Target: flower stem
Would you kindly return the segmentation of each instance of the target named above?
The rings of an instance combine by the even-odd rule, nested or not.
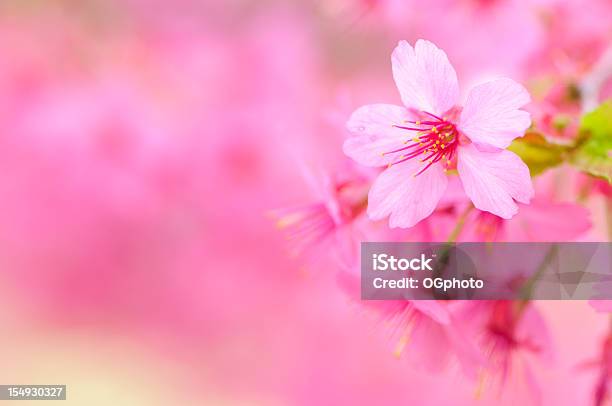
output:
[[[612,241],[612,202],[608,199],[606,202],[606,214],[607,226],[608,238],[608,242]]]
[[[556,256],[558,253],[558,246],[554,243],[549,249],[545,257],[534,274],[530,276],[530,277],[525,284],[521,289],[520,296],[522,302],[527,302],[532,299],[532,298],[536,283],[542,276],[546,270],[548,266]]]
[[[466,221],[467,217],[471,211],[475,207],[470,203],[469,205],[458,218],[457,223],[447,239],[447,243],[454,243],[459,236],[462,231]]]

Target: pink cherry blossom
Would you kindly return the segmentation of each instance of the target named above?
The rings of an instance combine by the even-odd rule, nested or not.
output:
[[[510,389],[524,392],[530,400],[530,404],[541,404],[541,395],[538,382],[532,372],[532,364],[538,360],[548,364],[552,363],[555,357],[550,333],[546,323],[537,308],[530,302],[502,301],[479,301],[461,304],[462,309],[456,313],[461,322],[479,343],[479,347],[486,358],[485,367],[480,372],[479,384],[476,390],[476,397],[485,397],[492,392],[498,396]]]
[[[602,342],[600,348],[600,352],[596,358],[582,362],[579,366],[580,369],[585,370],[596,370],[598,374],[593,395],[593,405],[600,406],[608,403],[605,403],[610,400],[611,394],[610,384],[612,380],[612,333],[609,332]]]
[[[350,164],[346,170],[331,174],[324,174],[319,176],[304,168],[304,177],[313,190],[314,202],[275,210],[270,213],[275,220],[278,228],[284,230],[291,246],[292,253],[296,255],[307,254],[312,257],[320,257],[325,254],[321,250],[330,251],[328,242],[332,242],[333,247],[341,257],[358,255],[358,241],[356,237],[360,235],[358,228],[354,225],[363,213],[366,207],[367,189],[369,182],[368,176],[356,171],[352,162],[347,162]]]
[[[555,140],[559,143],[567,142],[567,140],[577,136],[580,123],[581,100],[580,91],[576,84],[576,79],[572,78],[562,79],[556,79],[559,83],[555,85],[544,95],[543,99],[532,105],[530,110],[532,114],[535,127],[550,139]]]
[[[439,373],[451,365],[457,365],[467,378],[476,378],[477,371],[484,366],[485,360],[473,340],[469,340],[462,318],[463,306],[457,306],[457,302],[429,300],[383,300],[381,301],[360,301],[366,310],[371,311],[383,326],[382,332],[387,338],[394,356],[399,359],[404,358],[411,364],[432,372]],[[348,267],[338,275],[339,286],[355,301],[359,300],[360,285],[359,272],[355,267]]]
[[[539,241],[543,242],[554,241],[574,241],[588,230],[591,226],[588,210],[579,205],[570,203],[558,203],[545,198],[535,198],[530,205],[521,205],[521,211],[513,218],[509,220],[502,219],[487,212],[477,211],[472,212],[467,218],[466,225],[456,241],[486,241],[490,242],[497,241],[524,242],[528,241],[532,242]]]
[[[475,86],[468,95],[463,108],[457,106],[459,91],[457,76],[445,53],[430,42],[418,39],[414,48],[404,40],[399,43],[392,55],[393,76],[401,97],[404,107],[385,104],[368,105],[355,110],[346,126],[353,136],[344,142],[344,152],[356,161],[366,166],[388,166],[377,179],[369,192],[368,215],[374,221],[390,216],[390,227],[410,227],[432,214],[447,187],[447,173],[449,169],[457,169],[466,194],[477,208],[507,219],[512,217],[519,211],[516,202],[529,203],[534,193],[528,168],[517,155],[504,149],[516,138],[522,136],[531,123],[529,113],[519,109],[530,101],[529,93],[519,84],[510,79],[501,78]]]

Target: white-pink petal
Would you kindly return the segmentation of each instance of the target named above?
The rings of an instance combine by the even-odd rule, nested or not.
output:
[[[395,82],[405,106],[419,110],[423,110],[438,115],[442,115],[456,105],[459,95],[459,87],[456,73],[449,61],[445,52],[438,48],[431,42],[423,40],[417,40],[414,50],[407,41],[400,41],[392,55],[392,69]]]
[[[346,139],[342,149],[346,155],[363,165],[370,166],[384,166],[395,160],[399,154],[387,154],[383,156],[384,153],[402,148],[404,142],[411,133],[406,130],[398,129],[392,125],[406,125],[405,121],[412,118],[405,107],[383,104],[375,104],[361,107],[354,112],[347,123],[347,128],[353,137]]]
[[[470,92],[461,114],[459,128],[473,143],[500,148],[507,148],[515,138],[523,136],[525,131],[530,125],[531,121],[529,113],[518,109],[530,102],[530,95],[523,86],[510,79],[502,78],[475,86]]]
[[[477,149],[472,143],[466,146],[460,146],[458,150],[458,170],[465,192],[472,201],[475,207],[483,211],[487,211],[505,219],[509,219],[518,212],[518,208],[514,200],[523,203],[528,203],[533,196],[534,192],[528,168],[516,154],[506,150],[495,152],[484,152]]]
[[[423,164],[416,158],[390,167],[378,176],[369,192],[368,199],[368,215],[373,220],[378,220],[390,215],[389,224],[392,228],[397,227],[406,228],[411,227],[430,215],[434,210],[447,186],[447,177],[441,164],[435,164],[417,176],[413,176],[421,169]]]

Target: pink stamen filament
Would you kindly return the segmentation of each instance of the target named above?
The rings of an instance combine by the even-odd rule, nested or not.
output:
[[[426,157],[420,160],[428,163],[417,173],[413,176],[417,176],[436,163],[446,158],[447,167],[453,157],[458,144],[459,133],[454,124],[433,114],[427,112],[423,112],[437,121],[405,121],[408,123],[415,124],[415,127],[392,125],[396,128],[410,131],[414,131],[421,134],[405,142],[406,146],[391,151],[385,152],[381,155],[395,154],[399,152],[406,151],[407,153],[399,156],[397,160],[389,164],[389,166],[395,165],[415,158],[420,155],[426,154]]]
[[[437,116],[431,113],[424,111],[422,112],[438,120],[439,121],[445,121],[444,119]]]

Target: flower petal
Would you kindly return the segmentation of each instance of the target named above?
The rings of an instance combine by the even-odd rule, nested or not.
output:
[[[521,137],[529,126],[531,122],[529,113],[518,109],[531,101],[529,94],[523,86],[510,79],[503,78],[475,86],[470,92],[461,114],[459,127],[462,132],[470,138],[472,142],[505,149],[516,137]]]
[[[577,238],[591,227],[591,223],[589,219],[590,212],[584,207],[576,204],[568,203],[555,203],[551,201],[536,198],[529,205],[525,205],[520,208],[520,212],[513,220],[506,223],[506,239],[509,241],[540,241],[544,242],[561,241],[571,241]]]
[[[436,322],[440,324],[446,325],[450,323],[450,317],[448,309],[435,300],[426,300],[422,301],[411,301],[411,303],[416,309],[430,318]]]
[[[459,91],[457,76],[444,51],[436,47],[433,43],[423,40],[417,40],[414,50],[407,41],[400,41],[392,55],[392,67],[394,79],[400,93],[403,102],[407,107],[426,111],[434,114],[441,115],[445,113],[455,105],[458,99]]]
[[[390,215],[389,225],[393,228],[398,227],[406,228],[414,225],[432,213],[445,190],[447,185],[447,177],[441,164],[434,164],[418,176],[414,176],[421,168],[422,163],[416,159],[408,161],[392,166],[384,171],[375,181],[369,193],[368,200],[368,214],[371,219],[378,220]]]
[[[602,300],[596,299],[594,300],[589,300],[589,304],[599,313],[612,313],[612,300]]]
[[[414,117],[403,107],[384,104],[376,104],[363,106],[354,112],[347,123],[347,128],[353,136],[345,141],[343,148],[344,153],[351,158],[363,165],[370,166],[386,166],[402,153],[381,155],[381,154],[401,148],[405,140],[414,133],[407,130],[395,128],[392,124],[405,125],[404,121]]]
[[[523,203],[528,203],[533,196],[534,192],[528,168],[516,154],[506,150],[495,152],[486,152],[480,151],[472,144],[458,148],[458,170],[465,192],[478,209],[490,212],[503,218],[508,219],[518,212],[518,208],[513,199]]]

